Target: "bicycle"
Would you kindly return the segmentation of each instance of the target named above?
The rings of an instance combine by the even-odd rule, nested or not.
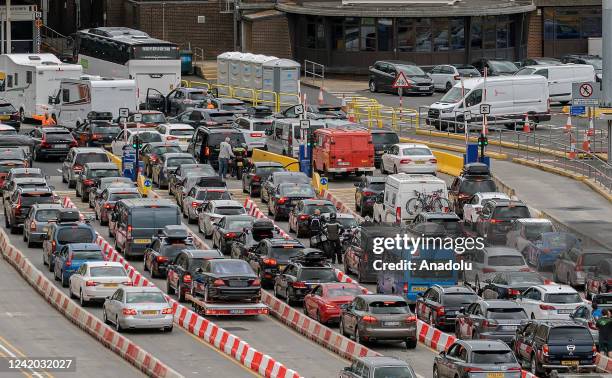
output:
[[[416,190],[414,190],[415,196],[408,201],[406,205],[406,209],[410,215],[415,215],[421,212],[440,212],[445,211],[450,208],[450,202],[442,196],[442,190],[435,191],[430,194],[422,193]]]

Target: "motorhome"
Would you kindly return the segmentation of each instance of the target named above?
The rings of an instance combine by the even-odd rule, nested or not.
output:
[[[49,97],[57,94],[62,79],[78,79],[82,73],[82,65],[62,63],[54,54],[6,54],[0,55],[0,97],[9,102],[19,111],[21,121],[28,119],[42,120],[50,110],[49,103]]]

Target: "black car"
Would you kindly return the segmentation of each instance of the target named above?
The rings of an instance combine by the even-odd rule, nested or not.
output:
[[[184,249],[175,257],[171,264],[167,266],[166,283],[166,292],[171,295],[176,293],[179,301],[185,301],[185,294],[191,292],[192,286],[192,282],[199,268],[201,268],[204,262],[213,259],[223,259],[221,252],[217,250],[186,250]]]
[[[56,199],[51,188],[47,187],[35,187],[33,188],[20,188],[14,191],[9,197],[4,200],[4,209],[5,227],[10,229],[11,234],[15,234],[22,230],[24,225],[24,221],[28,214],[32,205],[37,204],[49,204],[56,203]]]
[[[417,298],[415,310],[418,318],[437,328],[454,330],[456,318],[460,312],[471,304],[479,300],[479,298],[473,290],[466,286],[453,286],[445,287],[438,285],[434,285]]]
[[[280,233],[272,221],[267,218],[261,218],[255,220],[249,229],[247,229],[239,236],[235,240],[231,245],[230,250],[230,254],[232,258],[236,259],[240,258],[244,259],[258,246],[260,242],[269,239],[280,238]]]
[[[97,187],[101,178],[118,178],[122,177],[122,174],[115,163],[85,163],[84,166],[83,172],[76,177],[76,196],[81,198],[82,202],[88,202],[90,193],[95,187]]]
[[[550,373],[552,370],[563,371],[593,372],[596,368],[597,349],[591,333],[588,328],[569,320],[531,320],[521,325],[516,332],[514,344],[514,351],[519,361],[530,368],[532,373],[539,376]]]
[[[400,73],[403,73],[404,77],[408,80],[409,87],[403,89],[403,94],[423,94],[429,96],[433,95],[434,88],[432,79],[419,67],[412,63],[399,61],[377,61],[374,65],[369,67],[369,88],[371,92],[385,91],[393,93],[399,93],[399,89],[392,86]]]
[[[327,262],[325,254],[320,250],[309,248],[305,248],[297,257],[293,258],[280,274],[275,277],[274,286],[274,292],[275,296],[284,298],[289,305],[295,302],[302,301],[306,295],[316,286],[321,283],[338,281],[334,267]]]
[[[485,284],[480,291],[480,295],[485,299],[504,299],[511,300],[516,298],[524,291],[533,286],[544,284],[547,282],[536,272],[523,272],[513,271],[511,272],[499,272],[494,275],[493,278],[485,280]]]
[[[522,218],[531,218],[530,212],[526,204],[520,201],[516,201],[503,199],[492,199],[485,203],[480,213],[476,227],[478,234],[486,239],[487,242],[506,244],[506,234],[510,231],[514,220]]]
[[[12,104],[7,102],[1,101],[0,104],[0,123],[11,126],[17,131],[20,131],[21,124],[22,118],[21,113],[15,109],[15,108]]]
[[[255,197],[260,195],[261,188],[262,184],[269,176],[275,172],[282,172],[286,170],[281,163],[261,161],[263,162],[255,162],[247,167],[245,169],[242,176],[242,189],[244,193],[249,193],[250,196]]]
[[[433,378],[449,378],[488,377],[511,378],[519,378],[522,376],[521,367],[509,346],[503,342],[498,340],[457,340],[448,349],[441,352],[434,358],[433,373]]]
[[[270,196],[268,202],[268,215],[272,215],[274,220],[287,219],[294,206],[301,200],[305,199],[316,198],[316,194],[310,184],[303,184],[283,183],[278,185],[274,191],[269,194]]]
[[[183,152],[179,144],[171,142],[151,142],[153,143],[148,143],[143,146],[140,151],[139,158],[143,163],[145,175],[148,177],[152,177],[152,169],[153,165],[158,163],[161,156],[167,153],[179,153]]]
[[[289,232],[295,232],[297,238],[307,237],[311,236],[310,228],[311,218],[317,209],[321,215],[326,214],[337,214],[337,209],[331,201],[323,199],[305,199],[297,202],[297,203],[289,213]]]
[[[218,221],[213,224],[212,239],[213,248],[219,249],[223,254],[228,255],[230,252],[231,245],[235,239],[241,235],[245,228],[249,228],[255,219],[251,216],[247,215],[227,215],[222,217]]]
[[[281,238],[266,238],[254,247],[244,254],[244,258],[258,275],[263,285],[270,286],[273,284],[276,277],[289,263],[291,259],[296,257],[303,252],[304,248],[303,244],[297,240]]]
[[[199,106],[204,103],[207,99],[211,99],[212,97],[206,88],[190,87],[192,88],[183,87],[179,87],[170,92],[166,97],[165,104],[165,110],[166,114],[173,115],[183,112],[185,109]]]
[[[188,124],[195,128],[202,126],[211,127],[217,126],[219,127],[232,124],[234,117],[234,113],[229,111],[223,111],[215,109],[189,108],[172,119],[170,121]]]
[[[280,183],[301,183],[306,184],[310,183],[310,179],[307,175],[302,172],[292,172],[288,171],[286,172],[274,172],[268,176],[261,186],[261,200],[263,203],[267,203],[272,192],[274,192]]]
[[[48,158],[61,158],[66,156],[71,148],[77,146],[77,142],[72,135],[67,129],[58,127],[49,127],[47,128],[36,128],[31,131],[30,135],[35,144],[33,151],[33,159],[37,161]]]
[[[390,147],[395,144],[400,143],[399,137],[397,133],[393,131],[389,130],[379,129],[371,129],[372,141],[374,146],[375,154],[374,160],[376,168],[379,168],[382,160],[382,156],[386,150]]]
[[[359,211],[359,214],[363,217],[368,215],[372,216],[374,203],[377,196],[384,191],[386,179],[386,176],[363,176],[360,181],[354,184],[356,188],[355,195],[355,210]]]
[[[116,123],[106,120],[86,120],[86,121],[73,130],[72,133],[79,146],[84,147],[102,147],[110,150],[111,143],[119,133],[121,130],[120,126]]]
[[[144,271],[150,271],[153,278],[165,278],[168,264],[183,250],[196,249],[187,229],[183,226],[174,226],[166,226],[159,235],[153,238],[151,243],[144,252]]]
[[[452,183],[448,193],[449,199],[455,212],[459,216],[463,216],[463,207],[472,197],[475,193],[482,192],[497,192],[497,187],[490,174],[487,165],[480,163],[466,164],[461,175],[455,178]]]
[[[487,76],[503,76],[514,75],[518,71],[518,67],[512,62],[507,60],[497,59],[481,58],[471,64],[484,76],[484,71],[486,67],[487,71]]]
[[[196,270],[196,274],[192,291],[192,295],[204,297],[206,301],[225,301],[229,300],[234,301],[248,301],[258,303],[261,298],[261,282],[251,267],[246,261],[238,259],[213,259],[204,261],[201,267]]]
[[[198,162],[211,164],[215,170],[218,168],[218,157],[220,149],[220,143],[229,137],[235,155],[243,155],[246,159],[247,145],[243,133],[239,130],[234,128],[226,127],[210,128],[212,127],[199,127],[196,131],[194,137],[189,143],[187,151],[195,157]]]

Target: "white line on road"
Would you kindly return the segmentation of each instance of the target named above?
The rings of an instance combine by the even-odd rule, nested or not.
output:
[[[10,350],[0,343],[0,349],[2,349],[5,353],[14,358],[20,358],[22,357],[18,356],[15,354]],[[27,370],[29,370],[32,374],[34,376],[40,378],[44,378],[42,377],[44,376],[37,372],[32,369],[28,368]]]

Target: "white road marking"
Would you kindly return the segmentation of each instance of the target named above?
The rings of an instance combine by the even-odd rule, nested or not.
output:
[[[18,356],[8,349],[1,343],[0,344],[0,349],[1,349],[7,354],[11,357],[16,358],[23,358],[19,356]],[[27,370],[28,370],[33,374],[31,375],[39,378],[43,378],[43,375],[33,370],[28,368]]]
[[[56,169],[57,172],[62,173],[62,170],[60,169]]]

